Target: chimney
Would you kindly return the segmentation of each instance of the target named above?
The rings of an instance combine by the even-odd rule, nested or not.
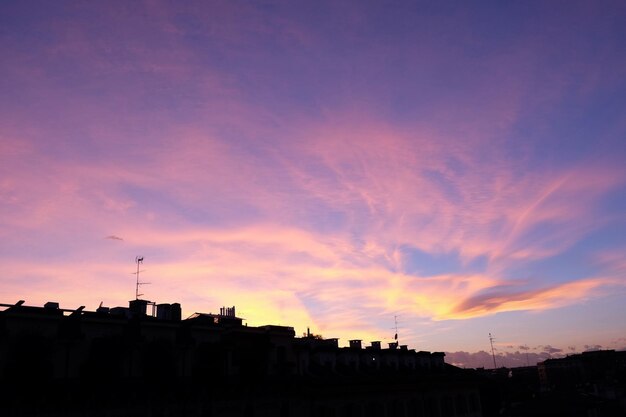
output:
[[[174,321],[181,321],[182,311],[180,303],[174,303],[172,304],[171,305],[171,320]]]
[[[372,341],[371,344],[371,348],[374,350],[380,350],[381,348],[381,342],[379,341]]]
[[[350,348],[355,349],[361,349],[361,340],[350,340],[349,343]]]
[[[138,316],[145,316],[147,312],[147,306],[149,302],[150,301],[137,299],[129,301],[129,310],[134,314]]]
[[[108,314],[110,309],[109,307],[101,306],[99,306],[96,311],[98,313],[104,314]]]
[[[171,306],[171,305],[167,303],[157,304],[157,313],[156,315],[157,319],[162,320],[171,320],[172,311]]]

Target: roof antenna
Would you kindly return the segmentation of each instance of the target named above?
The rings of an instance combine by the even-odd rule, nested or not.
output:
[[[140,271],[139,266],[143,263],[144,257],[142,256],[136,256],[135,261],[137,265],[137,270],[132,274],[136,274],[136,299],[138,300],[140,296],[145,295],[140,293],[139,292],[139,287],[142,285],[146,285],[151,283],[147,282],[140,282],[139,277],[140,272],[145,272],[145,270]]]
[[[398,340],[398,325],[397,318],[399,317],[398,315],[394,315],[394,327],[395,331],[394,340],[397,342],[395,343],[399,343]]]
[[[492,336],[490,332],[489,334],[489,339],[491,346],[492,356],[494,365],[494,369],[497,369],[496,361],[495,356],[494,350],[493,343],[494,338]]]

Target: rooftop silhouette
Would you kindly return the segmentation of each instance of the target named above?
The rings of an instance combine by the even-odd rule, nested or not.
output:
[[[29,306],[22,302],[0,305],[5,309],[0,314],[0,349],[5,353],[0,367],[3,400],[0,406],[3,415],[61,415],[68,410],[79,413],[113,415],[116,408],[135,415],[158,415],[165,410],[176,415],[239,416],[266,415],[287,416],[348,415],[353,416],[380,415],[381,410],[390,410],[387,415],[441,415],[482,416],[480,394],[476,381],[458,369],[445,364],[443,352],[416,351],[396,342],[383,346],[376,340],[366,346],[359,340],[351,340],[348,347],[340,347],[336,338],[327,339],[309,333],[297,338],[293,327],[272,325],[254,327],[245,325],[234,307],[222,307],[219,313],[195,313],[182,320],[180,303],[156,303],[141,299],[130,300],[127,307],[98,307],[96,311],[60,308],[57,302],[49,302],[42,306]]]
[[[350,340],[348,347],[339,347],[338,338],[324,338],[309,331],[297,338],[293,327],[276,325],[246,326],[233,307],[221,307],[218,314],[195,312],[183,320],[179,303],[156,303],[139,298],[129,301],[128,306],[66,309],[53,301],[41,306],[30,306],[21,301],[0,306],[0,416],[126,415],[141,416],[335,416],[431,417],[516,416],[619,416],[624,414],[626,352],[604,351],[583,353],[522,368],[483,370],[465,370],[445,363],[443,352],[418,351],[392,341],[385,346],[379,341]]]

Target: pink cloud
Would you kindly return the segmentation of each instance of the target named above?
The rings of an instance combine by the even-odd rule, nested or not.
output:
[[[560,307],[580,302],[587,298],[609,293],[609,286],[621,286],[625,283],[613,279],[597,278],[591,278],[584,280],[574,281],[542,289],[523,291],[508,291],[504,290],[500,293],[479,295],[465,300],[453,309],[451,317],[466,318],[484,315],[502,311],[536,310],[541,310]]]
[[[71,239],[76,230],[100,240],[113,233],[123,237],[131,258],[138,252],[168,252],[167,258],[155,264],[158,286],[168,285],[168,291],[154,290],[154,295],[194,300],[187,308],[200,311],[213,304],[246,303],[250,323],[299,317],[294,324],[332,335],[380,337],[381,330],[366,318],[399,310],[412,317],[439,320],[473,318],[505,311],[542,310],[562,306],[607,293],[605,289],[620,282],[600,277],[536,289],[526,283],[511,284],[499,275],[511,263],[558,254],[596,225],[592,215],[595,202],[622,180],[620,172],[593,168],[562,174],[548,186],[540,185],[541,175],[517,178],[499,167],[483,168],[477,155],[462,154],[463,172],[458,172],[448,161],[458,155],[446,152],[434,132],[415,138],[386,127],[377,125],[357,130],[334,126],[316,131],[284,151],[266,153],[262,159],[217,137],[184,129],[171,138],[161,137],[159,148],[110,160],[96,160],[88,164],[62,162],[37,154],[28,145],[22,152],[36,162],[32,171],[17,170],[8,184],[16,198],[8,228],[37,229],[39,233]],[[403,244],[434,254],[456,251],[465,259],[486,255],[492,257],[491,269],[477,274],[453,273],[427,277],[402,273],[403,261],[397,250]],[[151,209],[139,196],[123,192],[124,186],[157,193],[165,200],[200,208],[215,201],[236,203],[254,208],[256,214],[244,217],[232,212],[240,226],[196,225],[172,211]],[[528,244],[522,239],[528,231],[546,222],[556,224],[559,245]],[[85,278],[85,265],[74,269],[69,263],[62,266],[73,279],[97,280],[113,269],[89,266],[94,278]],[[309,216],[335,210],[339,219],[333,227],[319,232]],[[72,281],[55,279],[54,273],[40,271],[52,284],[40,288],[42,294],[53,287],[64,288]],[[80,259],[82,239],[76,245],[64,240]],[[269,300],[269,308],[251,300],[254,296]],[[26,261],[13,269],[34,272]],[[129,267],[118,259],[113,264],[119,272]],[[117,287],[117,295],[128,282],[106,282]],[[219,282],[220,297],[212,296],[212,285]],[[577,197],[578,207],[569,211],[567,203]],[[434,181],[429,172],[439,172],[443,181]],[[100,247],[95,244],[90,256]]]

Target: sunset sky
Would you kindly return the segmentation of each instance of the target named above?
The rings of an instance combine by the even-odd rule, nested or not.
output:
[[[400,343],[419,350],[473,353],[489,349],[489,331],[500,355],[556,355],[596,348],[626,349],[626,4],[622,1],[485,1],[481,2],[361,1],[5,1],[0,2],[0,303],[24,299],[29,306],[57,300],[65,308],[126,305],[135,295],[135,256],[143,255],[144,298],[158,302],[181,302],[184,316],[234,305],[249,325],[281,324],[339,339],[392,342],[397,315]],[[450,353],[448,362],[468,364],[472,361]]]

